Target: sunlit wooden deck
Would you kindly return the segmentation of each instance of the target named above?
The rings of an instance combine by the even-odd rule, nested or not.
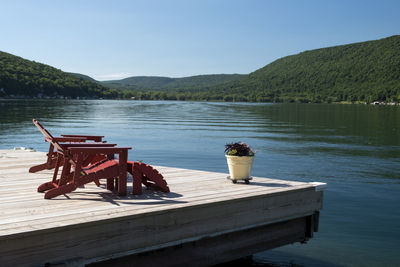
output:
[[[138,266],[159,261],[162,266],[175,265],[185,265],[188,261],[193,265],[208,265],[245,256],[266,249],[294,242],[303,241],[311,237],[318,224],[318,212],[322,207],[323,192],[321,183],[307,183],[254,177],[250,185],[232,183],[226,179],[228,174],[157,166],[167,181],[171,191],[167,194],[145,189],[143,195],[119,197],[104,189],[91,184],[72,193],[49,200],[45,200],[42,194],[36,191],[38,185],[51,179],[53,170],[48,170],[37,173],[28,173],[29,166],[45,162],[45,153],[16,150],[0,150],[0,257],[2,266],[35,266],[47,263],[57,263],[81,265],[123,257]],[[128,193],[132,186],[128,183]],[[124,258],[119,263],[124,263]]]

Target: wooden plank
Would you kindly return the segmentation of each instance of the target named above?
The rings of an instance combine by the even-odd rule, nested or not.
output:
[[[62,213],[62,215],[66,215],[65,212],[65,208],[71,207],[71,201],[66,202],[62,201],[63,205],[51,205],[44,208],[42,206],[46,201],[40,200],[35,203],[38,203],[37,208],[40,212],[52,214],[50,215],[55,217],[58,213]],[[2,218],[3,218],[2,222],[6,222],[8,217],[10,217],[14,220],[17,220],[16,217],[18,215],[24,216],[25,212],[24,209],[25,207],[18,203],[22,208],[22,210],[18,210],[14,205],[10,205],[11,209],[8,211],[4,211],[5,209],[1,212]],[[194,194],[189,197],[181,199],[183,200],[193,202],[196,200],[199,200],[205,202],[211,199],[211,201],[215,200],[215,192],[211,192],[211,194],[205,195],[202,193]],[[249,193],[246,195],[250,196],[250,194],[257,194],[257,191],[249,188],[248,191],[238,190],[239,191],[226,190],[227,194],[226,196],[230,197],[234,196],[238,194]],[[88,211],[93,211],[99,202],[95,202],[95,204],[91,201],[89,201],[84,203],[80,203],[80,211],[86,211],[84,208],[88,205]],[[32,220],[35,213],[34,206],[27,206],[30,210],[30,217]],[[107,207],[103,206],[108,215]],[[225,192],[223,191],[215,191],[218,193]],[[122,208],[118,208],[120,213],[121,209]],[[73,208],[70,212],[74,212]],[[100,210],[103,205],[100,205]],[[122,206],[124,205],[118,204]]]
[[[200,266],[211,266],[217,264],[242,258],[256,253],[288,244],[305,241],[304,229],[306,228],[305,218],[298,218],[281,223],[277,223],[224,234],[217,236],[212,236],[199,240],[181,244],[177,244],[164,248],[155,248],[149,253],[139,249],[134,255],[108,260],[105,258],[94,259],[93,263],[87,267],[131,266],[134,262],[134,266],[148,266],[150,262],[152,266],[167,266],[184,267],[189,266],[193,267]],[[83,259],[74,259],[78,262],[80,260],[84,263]]]
[[[323,184],[297,182],[255,177],[249,185],[232,183],[226,179],[227,174],[158,166],[156,167],[163,175],[171,188],[171,193],[161,193],[146,189],[141,196],[129,195],[125,197],[119,197],[104,189],[89,184],[65,196],[60,196],[51,200],[44,200],[42,194],[35,192],[38,185],[51,179],[53,171],[47,170],[33,174],[28,173],[28,168],[38,162],[46,161],[46,153],[20,151],[0,151],[0,253],[3,265],[43,264],[49,257],[50,252],[52,262],[66,260],[79,256],[86,263],[102,258],[141,252],[182,243],[191,242],[213,236],[218,236],[312,215],[322,208]]]
[[[39,214],[35,214],[33,209],[29,209],[29,218],[25,218],[22,226],[28,223],[30,228],[36,225],[39,227],[48,227],[48,223],[63,225],[80,218],[82,213],[90,213],[90,216],[84,221],[87,222],[94,220],[101,220],[105,218],[111,218],[123,215],[143,214],[150,211],[154,211],[193,205],[212,203],[232,199],[230,198],[240,199],[238,195],[239,193],[241,195],[243,191],[239,192],[232,192],[226,191],[225,197],[216,198],[212,195],[205,197],[200,194],[200,197],[194,196],[186,199],[186,198],[176,204],[165,204],[164,206],[162,201],[159,205],[148,205],[144,207],[142,202],[140,209],[133,209],[128,205],[121,205],[117,208],[110,210],[110,206],[106,207],[98,202],[89,201],[83,204],[81,202],[77,211],[68,199],[68,206],[60,207],[56,207],[46,206],[41,208]],[[26,211],[23,210],[20,214],[11,212],[11,214],[2,213],[2,219],[0,222],[0,229],[4,232],[8,231],[7,224],[14,231],[18,229],[20,218],[26,216]],[[246,198],[258,195],[258,191],[253,192],[249,188]],[[278,189],[275,195],[280,192]],[[65,209],[69,206],[70,209]],[[45,222],[47,226],[43,225]],[[140,202],[134,202],[138,204]],[[45,220],[47,218],[50,220]]]
[[[247,226],[256,226],[256,222],[261,224],[266,221],[273,222],[282,218],[284,212],[279,205],[283,205],[288,213],[289,209],[285,202],[275,201],[278,205],[276,209],[269,209],[268,214],[260,217],[259,210],[255,202],[215,205],[206,209],[176,209],[166,212],[159,212],[145,216],[136,216],[123,220],[108,220],[97,223],[80,224],[79,228],[68,227],[61,232],[55,227],[45,232],[36,230],[35,235],[29,235],[37,248],[48,249],[56,246],[61,252],[54,251],[52,255],[54,260],[62,259],[65,255],[75,255],[76,251],[80,251],[80,256],[84,258],[101,257],[107,250],[116,253],[134,248],[142,248],[150,246],[156,243],[162,244],[179,240],[183,240],[189,235],[198,239],[236,229]],[[13,256],[16,250],[21,257],[29,257],[31,261],[40,256],[28,248],[19,248],[20,242],[14,243],[9,240],[7,248],[1,254],[8,255],[9,251]],[[295,205],[291,208],[298,210],[299,206]],[[69,239],[64,240],[67,232]],[[11,257],[12,261],[18,260]],[[46,239],[40,238],[46,235]]]
[[[4,223],[10,216],[13,220],[17,220],[17,216],[24,216],[26,213],[25,209],[29,207],[29,215],[32,220],[33,216],[37,213],[44,213],[42,214],[50,213],[52,217],[60,213],[65,214],[65,208],[71,208],[75,202],[70,202],[75,198],[71,198],[71,200],[67,202],[63,201],[61,204],[53,205],[46,205],[45,209],[42,205],[47,202],[40,199],[34,202],[31,202],[35,205],[24,205],[24,203],[19,203],[11,204],[3,203],[0,207],[7,207],[11,208],[9,210],[3,209],[0,213],[3,219],[2,222]],[[221,193],[226,192],[228,197],[234,197],[239,194],[248,193],[248,197],[257,192],[249,188],[248,192],[244,191],[231,191],[233,190],[211,192],[210,194],[206,195],[202,193],[194,194],[188,197],[182,198],[182,201],[193,202],[197,200],[205,202],[211,199],[211,201],[215,200],[216,198],[215,192]],[[94,202],[89,200],[95,200],[89,198],[86,202],[80,203],[80,210],[86,210],[84,209],[87,205],[88,209],[87,211],[94,210],[97,205],[100,204],[99,206],[104,208],[108,214],[108,207],[103,205],[102,203],[98,201]],[[149,205],[145,202],[141,201],[133,201],[132,203]],[[125,205],[116,200],[115,203],[121,207]],[[69,212],[74,213],[73,208]],[[120,213],[121,209],[122,208],[118,207]],[[158,202],[162,203],[163,199]]]

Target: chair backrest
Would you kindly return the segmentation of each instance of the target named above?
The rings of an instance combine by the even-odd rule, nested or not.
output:
[[[58,151],[62,152],[64,151],[63,149],[50,133],[35,119],[32,120],[34,124],[44,136],[46,141],[51,143]]]

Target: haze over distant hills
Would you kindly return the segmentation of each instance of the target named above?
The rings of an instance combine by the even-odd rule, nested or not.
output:
[[[139,76],[131,77],[119,80],[103,81],[101,82],[102,84],[117,88],[135,89],[154,90],[164,90],[168,91],[175,90],[185,90],[202,89],[213,86],[236,80],[244,76],[240,74],[212,74],[210,75],[201,75],[179,78],[175,78],[152,76]]]
[[[157,99],[200,100],[234,101],[273,102],[328,102],[351,101],[398,101],[400,97],[400,35],[377,40],[318,49],[304,52],[279,59],[247,75],[235,74],[225,74],[203,75],[179,78],[144,76],[130,77],[125,79],[99,82],[86,75],[77,73],[67,73],[47,65],[24,59],[4,52],[0,52],[0,97],[65,97]]]

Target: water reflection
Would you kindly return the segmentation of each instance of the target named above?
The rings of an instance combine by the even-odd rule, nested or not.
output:
[[[400,213],[392,212],[400,209],[400,107],[383,107],[359,105],[267,104],[187,102],[165,101],[120,101],[0,100],[0,149],[8,149],[18,146],[32,147],[45,152],[48,147],[43,138],[31,122],[32,117],[38,118],[55,136],[63,133],[105,135],[107,140],[123,146],[130,146],[134,148],[129,154],[130,160],[142,160],[150,164],[223,172],[228,172],[223,154],[224,143],[241,140],[258,150],[252,175],[302,181],[316,181],[327,182],[329,186],[325,193],[324,208],[321,215],[320,232],[306,245],[286,246],[271,255],[283,255],[295,263],[311,266],[321,262],[334,265],[395,265],[400,237]],[[267,252],[255,259],[272,262]],[[282,261],[275,259],[278,265]],[[338,258],[346,260],[337,262]]]

